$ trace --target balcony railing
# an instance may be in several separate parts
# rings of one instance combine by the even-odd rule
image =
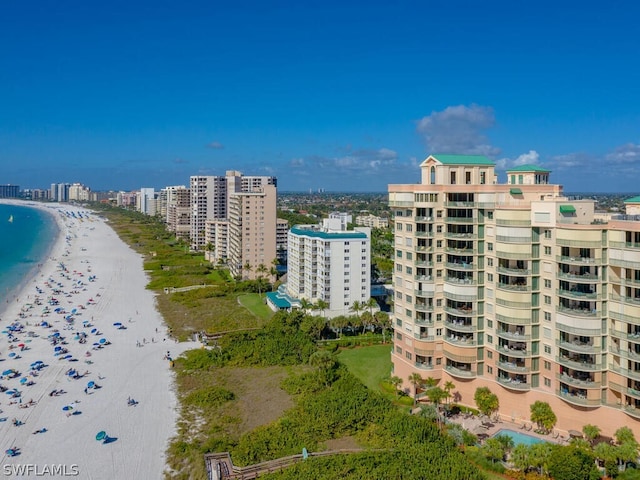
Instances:
[[[565,279],[573,281],[577,283],[593,283],[599,281],[598,275],[586,274],[580,275],[571,273],[559,272],[557,274],[558,278]]]
[[[496,251],[496,257],[505,259],[522,260],[531,260],[532,256],[531,252],[512,252]]]
[[[433,370],[434,368],[434,366],[435,365],[424,362],[415,362],[415,367],[419,369],[428,370]]]
[[[471,337],[466,337],[454,335],[445,335],[443,337],[444,341],[452,345],[464,347],[469,347],[476,346],[477,342]]]
[[[474,270],[475,268],[475,264],[471,263],[446,262],[445,265],[447,268],[457,270]]]
[[[445,321],[444,323],[446,327],[459,332],[475,332],[477,329],[475,325],[471,324],[458,323],[458,322]]]
[[[556,361],[560,364],[568,367],[575,370],[587,371],[601,370],[603,366],[599,363],[593,362],[585,362],[578,359],[573,359],[569,357],[560,355],[556,357]]]
[[[526,269],[510,268],[499,266],[496,269],[498,273],[501,273],[511,275],[530,275],[532,270]]]
[[[497,235],[496,237],[496,241],[498,242],[505,243],[528,244],[530,244],[532,240],[532,237],[523,237],[511,236]]]
[[[444,237],[447,238],[452,239],[467,240],[478,239],[477,234],[471,233],[465,233],[449,232],[445,232]]]
[[[445,365],[445,371],[446,371],[451,375],[457,377],[467,378],[471,378],[476,377],[477,373],[473,370],[466,370],[451,366],[447,365],[446,367]]]
[[[496,219],[496,225],[501,226],[518,226],[527,227],[531,226],[531,221],[527,219],[528,220],[516,220],[500,219]]]
[[[601,405],[601,399],[589,399],[586,395],[580,394],[574,394],[560,390],[557,390],[556,393],[558,396],[569,403],[584,406],[596,407]]]
[[[432,335],[428,335],[421,333],[413,333],[414,339],[421,341],[434,341],[434,336]]]
[[[496,380],[503,386],[507,388],[519,390],[529,390],[532,386],[528,383],[522,382],[518,380],[507,377],[496,376]]]
[[[601,353],[602,348],[593,344],[583,343],[576,340],[570,342],[561,340],[556,340],[556,345],[567,350],[584,353]]]
[[[571,264],[584,265],[586,264],[591,265],[595,265],[601,263],[601,260],[599,259],[588,257],[582,257],[560,256],[556,256],[556,260],[560,263]]]
[[[575,290],[557,289],[556,288],[556,292],[558,296],[580,300],[584,299],[593,300],[601,300],[601,295],[594,292],[583,292]]]
[[[459,285],[476,285],[477,283],[474,279],[470,278],[447,277],[446,277],[444,282],[458,286]]]
[[[433,237],[434,236],[434,232],[432,231],[416,231],[415,234],[416,237],[427,238]]]
[[[527,285],[521,285],[502,283],[498,283],[497,286],[499,289],[511,291],[523,292],[527,292],[531,291],[531,286]]]
[[[529,372],[530,368],[523,364],[524,365],[519,365],[515,363],[511,362],[498,361],[497,364],[499,368],[513,372]]]
[[[640,370],[633,370],[622,368],[613,364],[609,364],[609,369],[626,377],[636,380],[640,380]]]
[[[432,312],[433,310],[433,305],[421,304],[415,304],[415,306],[414,306],[416,311],[425,312]]]
[[[600,311],[593,309],[591,310],[579,308],[574,309],[569,307],[557,306],[556,308],[556,312],[573,316],[584,317],[596,317],[600,316]]]
[[[602,383],[598,381],[598,382],[588,379],[580,379],[569,375],[564,373],[559,373],[555,375],[559,381],[576,386],[577,387],[588,389],[593,388],[601,388]]]
[[[516,347],[506,348],[506,346],[501,346],[499,345],[496,350],[511,357],[526,358],[531,356],[531,352],[527,350],[526,351],[526,347],[521,349]]]
[[[414,294],[418,297],[423,297],[430,298],[434,297],[435,292],[433,291],[418,290],[414,290]]]
[[[510,339],[518,341],[518,340],[525,341],[531,340],[531,335],[520,334],[514,331],[502,330],[497,330],[496,333],[498,336],[503,338]]]
[[[476,310],[470,309],[459,309],[454,307],[446,306],[445,305],[444,310],[445,312],[454,315],[465,317],[475,316],[476,314]]]

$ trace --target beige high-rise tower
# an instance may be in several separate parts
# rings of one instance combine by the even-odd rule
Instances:
[[[640,223],[637,218],[623,215],[602,221],[594,214],[594,201],[565,197],[561,186],[549,184],[549,171],[530,164],[507,170],[507,183],[498,184],[493,162],[483,156],[431,155],[420,165],[422,175],[420,184],[389,185],[389,201],[392,209],[395,233],[393,373],[407,380],[411,372],[436,379],[441,387],[448,381],[454,382],[456,402],[473,406],[476,387],[487,387],[499,397],[501,418],[519,422],[530,422],[530,405],[537,400],[548,402],[558,417],[559,430],[580,429],[586,423],[598,425],[606,436],[625,424],[640,436]]]

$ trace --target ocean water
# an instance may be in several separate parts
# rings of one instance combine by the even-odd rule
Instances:
[[[53,216],[37,209],[23,206],[0,204],[0,312],[4,309],[7,302],[12,300],[15,293],[32,279],[39,264],[47,258],[58,233],[58,228]],[[10,217],[13,217],[13,221],[9,221]]]

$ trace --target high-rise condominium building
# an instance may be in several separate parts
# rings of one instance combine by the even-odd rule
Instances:
[[[277,186],[277,178],[270,176],[245,176],[236,171],[227,171],[225,176],[190,176],[191,206],[191,226],[190,233],[192,250],[202,250],[207,242],[206,233],[207,229],[206,222],[212,220],[227,220],[229,197],[234,192],[250,192],[264,185],[270,185]]]
[[[274,185],[265,184],[252,187],[252,191],[237,191],[229,195],[228,234],[228,248],[227,252],[229,269],[232,276],[240,276],[246,279],[254,279],[259,277],[268,278],[270,269],[273,261],[276,257],[276,189]]]
[[[183,185],[181,186],[168,186],[161,190],[160,199],[160,213],[163,214],[169,231],[174,232],[177,238],[188,238],[190,233],[191,225],[191,200],[190,189]]]
[[[412,372],[456,385],[453,392],[460,403],[473,406],[476,387],[487,387],[499,397],[501,417],[521,422],[530,420],[530,405],[537,400],[548,402],[558,418],[558,429],[577,429],[588,423],[598,425],[606,436],[625,424],[640,436],[640,223],[637,218],[621,215],[604,222],[595,218],[593,200],[577,200],[563,195],[562,186],[549,184],[549,172],[536,166],[520,166],[507,172],[507,184],[498,184],[493,162],[482,156],[431,155],[420,165],[422,176],[420,184],[389,185],[389,200],[393,215],[395,236],[394,301],[393,325],[395,333],[393,354],[394,374],[406,380]]]
[[[367,302],[370,297],[370,228],[361,227],[351,231],[341,230],[341,219],[325,219],[322,225],[297,225],[290,229],[288,235],[288,266],[286,292],[291,298],[317,303],[320,299],[327,305],[322,314],[329,318],[341,315],[351,315],[351,308],[355,302]]]

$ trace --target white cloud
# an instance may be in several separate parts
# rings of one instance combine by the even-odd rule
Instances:
[[[303,158],[294,158],[289,162],[289,166],[293,168],[297,168],[304,167],[305,163],[305,162]]]
[[[499,170],[506,170],[506,169],[523,165],[540,165],[539,154],[535,150],[531,150],[528,152],[520,155],[514,159],[507,158],[503,158],[496,160],[496,169]]]
[[[213,141],[207,145],[208,148],[217,149],[223,149],[224,147],[225,146],[221,143],[217,141]]]
[[[495,122],[495,116],[492,108],[472,104],[468,106],[461,105],[448,107],[442,111],[434,112],[418,121],[417,130],[421,135],[432,153],[475,154],[493,156],[500,154],[500,149],[491,145],[488,140],[482,132],[494,126]]]
[[[638,164],[640,167],[640,145],[629,143],[616,148],[605,156],[606,161],[615,164]]]

